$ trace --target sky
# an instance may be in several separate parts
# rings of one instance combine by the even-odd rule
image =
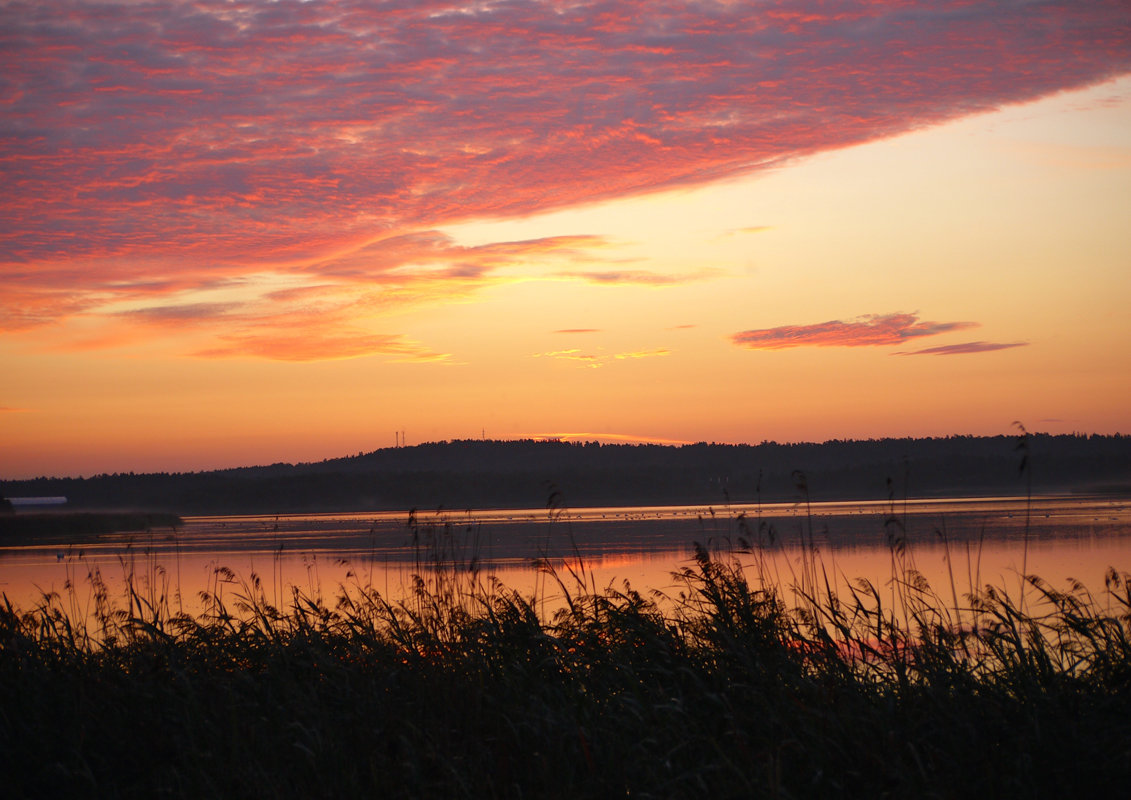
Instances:
[[[542,437],[629,442],[746,442],[1011,433],[1013,421],[1047,432],[1131,433],[1131,6],[1125,0],[626,2],[364,2],[360,0],[0,1],[0,478],[197,469],[317,460],[426,440]]]

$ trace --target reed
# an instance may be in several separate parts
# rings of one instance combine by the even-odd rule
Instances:
[[[892,592],[861,581],[838,593],[814,549],[794,582],[766,573],[759,549],[742,536],[729,551],[696,546],[694,560],[678,574],[679,590],[662,596],[628,586],[595,587],[582,562],[542,560],[543,588],[527,595],[507,589],[451,544],[450,531],[421,529],[418,574],[405,597],[389,597],[355,576],[331,593],[294,588],[284,603],[258,580],[218,569],[196,616],[179,612],[159,573],[134,571],[122,598],[110,598],[98,574],[87,575],[87,600],[50,595],[28,610],[0,604],[0,768],[7,797],[90,796],[336,797],[354,793],[393,797],[640,797],[1087,796],[1127,787],[1131,768],[1131,576],[1111,570],[1100,595],[1075,584],[1063,592],[1027,575],[1023,604],[999,587],[940,597],[893,546]]]

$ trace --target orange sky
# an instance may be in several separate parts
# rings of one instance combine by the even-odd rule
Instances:
[[[672,442],[1006,433],[1014,419],[1037,431],[1131,432],[1131,235],[1131,9],[1123,2],[1009,4],[844,2],[835,15],[812,1],[709,3],[486,4],[313,2],[0,3],[0,148],[5,190],[0,201],[0,477],[191,469],[326,458],[389,446],[402,428],[408,441],[553,435]]]

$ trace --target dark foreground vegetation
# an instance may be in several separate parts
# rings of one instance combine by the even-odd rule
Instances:
[[[70,508],[166,510],[180,514],[287,513],[318,511],[405,510],[411,508],[524,508],[554,487],[570,506],[705,504],[789,501],[797,498],[795,474],[805,473],[811,500],[885,500],[893,491],[902,498],[1068,492],[1131,493],[1131,436],[1025,434],[990,437],[957,436],[920,439],[835,440],[822,443],[735,445],[701,443],[683,446],[638,445],[533,441],[450,441],[386,449],[315,463],[275,465],[192,473],[117,474],[78,478],[44,478],[0,481],[0,496],[67,496]],[[1021,441],[1031,467],[1022,480],[1017,469]]]
[[[715,557],[700,548],[675,597],[644,596],[627,587],[597,589],[580,566],[540,567],[559,598],[555,612],[543,596],[519,596],[465,565],[423,568],[412,596],[397,601],[356,582],[330,602],[296,593],[285,608],[271,605],[255,577],[243,584],[221,568],[198,616],[173,613],[178,604],[152,581],[134,583],[124,599],[108,598],[97,574],[89,576],[95,609],[87,618],[67,612],[69,598],[47,597],[31,611],[0,607],[0,767],[6,797],[762,797],[1120,797],[1131,780],[1131,577],[1110,571],[1104,593],[1093,597],[1081,586],[1061,593],[1032,577],[1018,600],[990,588],[964,600],[936,594],[904,563],[899,546],[893,548],[893,588],[861,584],[838,597],[813,558],[789,588],[759,583],[757,549]]]

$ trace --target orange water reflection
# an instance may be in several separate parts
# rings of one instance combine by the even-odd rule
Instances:
[[[921,572],[942,599],[951,602],[986,584],[1015,592],[1022,569],[1064,589],[1072,578],[1095,590],[1102,589],[1107,567],[1131,571],[1131,511],[1123,500],[1107,498],[994,498],[971,500],[931,500],[892,505],[887,503],[785,504],[712,509],[697,507],[606,508],[554,513],[540,510],[416,514],[410,527],[407,514],[343,514],[191,518],[181,530],[101,537],[81,544],[0,547],[0,590],[18,607],[29,608],[53,591],[77,614],[93,607],[93,575],[102,578],[112,596],[121,597],[128,577],[142,596],[191,613],[201,610],[201,591],[232,599],[247,593],[255,580],[266,601],[285,605],[295,590],[331,602],[343,587],[369,587],[394,600],[407,596],[413,574],[430,575],[437,559],[466,580],[494,575],[508,587],[540,597],[551,608],[560,590],[553,578],[532,568],[534,558],[549,562],[570,591],[631,587],[672,595],[681,588],[673,573],[692,565],[692,542],[702,542],[718,556],[738,558],[755,581],[760,573],[786,591],[797,583],[812,553],[822,574],[838,592],[863,577],[894,598],[892,576],[908,566]]]

